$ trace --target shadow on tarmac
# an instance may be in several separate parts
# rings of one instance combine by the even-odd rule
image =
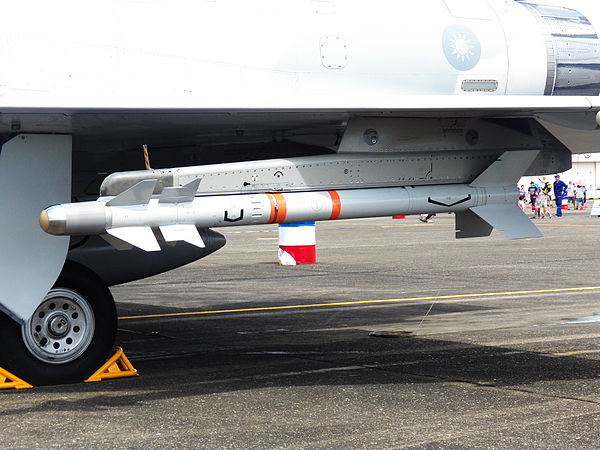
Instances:
[[[148,335],[140,341],[130,338],[141,334],[120,333],[122,344],[135,349],[130,357],[142,376],[137,378],[108,381],[101,383],[56,386],[43,388],[55,393],[95,392],[100,394],[82,398],[49,400],[30,408],[0,412],[0,416],[21,415],[41,409],[55,411],[93,411],[136,405],[148,405],[157,400],[171,399],[231,392],[307,386],[356,386],[394,384],[400,387],[404,384],[464,383],[485,389],[497,388],[528,392],[549,381],[597,380],[600,373],[600,361],[571,356],[557,356],[514,348],[471,344],[421,337],[390,339],[372,338],[363,330],[284,332],[258,333],[254,335],[235,334],[222,344],[209,335],[223,333],[202,322],[202,330],[190,329],[198,335],[193,341],[184,337],[166,337],[162,335]],[[150,346],[154,352],[141,355],[141,348]],[[589,384],[590,396],[596,392],[595,385]],[[580,391],[577,397],[583,397],[589,393]],[[560,393],[546,395],[561,397]]]

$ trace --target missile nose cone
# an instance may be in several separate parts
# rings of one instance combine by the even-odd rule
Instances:
[[[599,111],[596,116],[596,121],[600,127],[600,111]]]
[[[66,231],[66,216],[64,208],[59,205],[52,206],[42,211],[39,216],[39,223],[42,230],[49,234],[60,235],[64,235]]]
[[[40,213],[39,218],[39,224],[43,231],[48,232],[49,228],[49,218],[47,213],[45,210]]]

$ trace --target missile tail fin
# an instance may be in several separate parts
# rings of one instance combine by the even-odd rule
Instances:
[[[468,186],[480,188],[499,188],[504,189],[506,197],[503,203],[472,207],[468,211],[456,213],[456,238],[487,236],[491,233],[492,227],[501,231],[509,239],[533,238],[542,237],[541,233],[517,205],[517,193],[516,184],[520,178],[527,170],[539,154],[539,150],[526,150],[522,151],[506,151]],[[514,190],[514,204],[511,198]]]
[[[521,177],[533,162],[539,153],[539,150],[527,150],[525,151],[506,151],[493,163],[476,178],[469,186],[474,187],[487,187],[510,186],[515,186]]]
[[[122,227],[118,228],[114,228],[106,230],[110,235],[115,237],[134,246],[149,252],[154,251],[160,251],[161,249],[151,228],[149,227]]]
[[[489,236],[493,228],[489,223],[484,220],[478,215],[469,209],[455,213],[455,222],[456,238],[459,239],[463,238],[482,237]]]
[[[202,179],[198,178],[185,185],[181,187],[168,187],[164,188],[160,195],[159,199],[159,203],[182,203],[189,202],[193,201],[198,189],[201,180]]]
[[[517,205],[506,204],[502,205],[489,205],[474,207],[470,210],[491,226],[501,231],[509,239],[537,238],[544,236]],[[460,236],[463,237],[475,237],[473,236]]]
[[[123,206],[144,205],[148,204],[152,195],[157,182],[155,178],[141,181],[135,185],[121,193],[107,202],[106,206]]]
[[[197,230],[195,226],[190,224],[180,224],[176,225],[160,226],[159,228],[166,242],[184,241],[201,248],[205,248],[206,246]]]

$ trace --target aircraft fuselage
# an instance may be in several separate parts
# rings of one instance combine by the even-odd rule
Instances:
[[[0,107],[153,107],[242,108],[371,106],[366,103],[391,96],[412,95],[597,95],[600,91],[600,39],[595,30],[600,29],[600,5],[569,2],[553,7],[506,0],[422,0],[418,2],[377,1],[368,3],[302,0],[288,1],[202,1],[110,2],[39,2],[31,0],[9,4],[1,32]],[[25,14],[29,8],[36,8],[37,15]]]

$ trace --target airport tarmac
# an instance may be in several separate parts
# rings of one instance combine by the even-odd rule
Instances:
[[[3,448],[509,448],[599,448],[600,440],[600,220],[583,212],[567,212],[564,217],[536,221],[546,238],[508,241],[495,230],[490,238],[454,240],[454,216],[440,215],[429,225],[412,216],[402,219],[381,218],[317,224],[318,264],[283,268],[277,265],[277,227],[267,226],[225,229],[228,246],[208,258],[163,275],[113,288],[120,315],[118,342],[141,375],[136,378],[0,392],[0,436]],[[370,337],[373,331],[390,337]]]

